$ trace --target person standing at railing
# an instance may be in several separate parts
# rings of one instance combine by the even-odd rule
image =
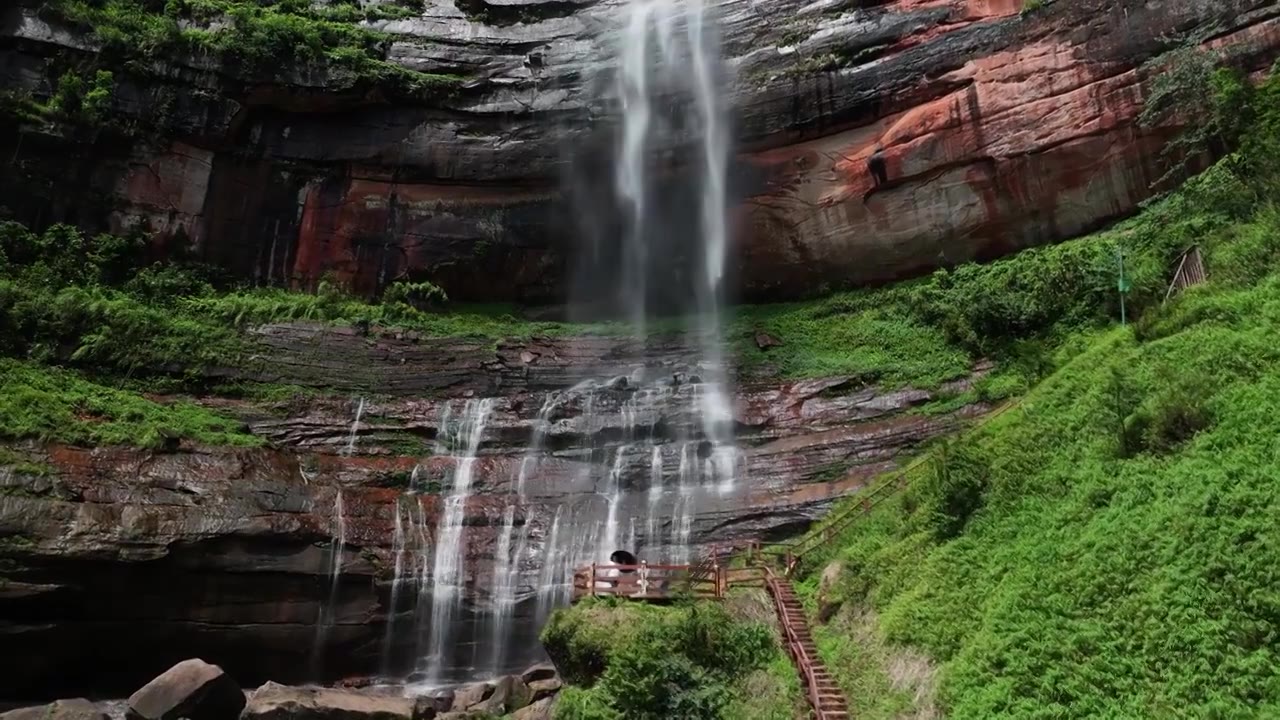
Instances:
[[[644,597],[648,595],[649,587],[649,570],[646,561],[641,560],[637,574],[637,584],[639,589],[634,597]]]

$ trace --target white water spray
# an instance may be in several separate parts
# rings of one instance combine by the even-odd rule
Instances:
[[[354,454],[358,438],[358,434],[359,426],[365,406],[365,398],[360,398],[356,413],[350,430],[348,440],[341,454],[348,457]]]
[[[432,603],[427,678],[428,685],[439,684],[446,668],[457,612],[461,607],[465,588],[463,523],[467,501],[471,494],[474,467],[479,448],[492,407],[492,400],[467,401],[456,435],[457,453],[455,457],[456,465],[451,493],[445,500],[445,507],[439,527],[432,570]]]

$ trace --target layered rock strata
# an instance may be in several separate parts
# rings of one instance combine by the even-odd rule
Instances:
[[[409,100],[343,84],[319,67],[283,67],[274,75],[250,74],[208,56],[163,58],[117,67],[109,128],[80,128],[8,119],[0,148],[11,161],[2,186],[9,211],[37,225],[59,220],[119,229],[139,221],[173,241],[156,248],[163,254],[190,240],[199,254],[251,282],[309,288],[328,275],[366,295],[399,278],[433,279],[457,299],[559,301],[570,284],[583,207],[562,190],[566,176],[591,177],[593,148],[606,148],[612,127],[598,97],[622,0],[574,3],[550,0],[510,3],[431,0],[416,18],[371,23],[392,37],[386,57],[408,69],[463,78],[430,98]],[[1073,236],[1133,210],[1164,172],[1157,155],[1177,127],[1142,130],[1136,122],[1149,81],[1162,67],[1144,63],[1190,38],[1225,51],[1244,70],[1268,68],[1280,47],[1280,11],[1271,0],[1077,0],[1024,7],[1022,0],[724,1],[719,3],[741,151],[733,165],[738,277],[747,299],[793,298],[832,288],[885,281]],[[69,56],[100,67],[95,40],[83,29],[67,27],[33,0],[0,10],[0,83],[46,98]],[[681,190],[682,149],[669,149],[673,193]],[[867,162],[879,146],[886,182],[878,188]]]
[[[564,338],[505,342],[484,350],[463,341],[446,353],[444,343],[290,326],[263,331],[278,345],[244,376],[290,378],[321,388],[369,379],[386,391],[373,395],[362,382],[345,395],[299,393],[290,400],[263,402],[211,399],[203,401],[239,416],[269,447],[238,450],[183,446],[164,452],[112,448],[30,447],[27,454],[51,467],[43,476],[0,469],[0,633],[5,649],[0,666],[14,691],[35,698],[128,689],[182,658],[196,653],[250,683],[377,674],[390,662],[401,670],[420,648],[422,588],[401,585],[390,632],[387,627],[397,549],[403,566],[422,562],[417,543],[438,541],[441,508],[459,459],[439,445],[445,423],[471,398],[491,398],[491,409],[475,463],[462,528],[467,601],[458,632],[459,655],[475,663],[453,672],[508,672],[537,658],[538,594],[558,512],[563,515],[562,546],[574,516],[598,518],[604,478],[616,474],[622,517],[654,518],[622,529],[650,548],[666,547],[680,518],[664,511],[652,514],[653,456],[623,450],[627,424],[652,427],[662,486],[675,484],[683,458],[697,451],[696,418],[660,409],[641,422],[627,409],[638,388],[625,374],[582,390],[611,350],[604,339]],[[786,382],[741,372],[734,398],[741,478],[732,493],[698,489],[687,535],[695,553],[708,544],[773,537],[803,527],[837,498],[896,465],[927,439],[952,430],[981,404],[951,415],[912,412],[939,394],[963,391],[968,380],[934,391],[865,387],[848,377]],[[524,538],[525,550],[512,567],[513,629],[503,667],[488,668],[488,612],[494,600],[495,555],[505,532]],[[673,378],[673,396],[694,391],[696,367],[677,341],[662,341],[644,364],[652,376]],[[540,422],[546,422],[537,459],[520,493],[515,486]],[[551,417],[539,416],[550,392],[564,403]],[[291,344],[303,336],[326,347],[313,354]],[[337,536],[342,538],[339,579],[330,576]],[[453,361],[401,360],[414,351]]]

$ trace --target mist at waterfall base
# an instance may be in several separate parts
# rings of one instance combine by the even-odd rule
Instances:
[[[576,386],[529,396],[522,406],[529,440],[517,469],[502,478],[494,475],[503,464],[487,462],[487,427],[495,411],[493,399],[471,399],[441,406],[436,454],[450,456],[452,469],[438,484],[442,502],[432,503],[417,471],[395,510],[389,622],[382,640],[380,672],[385,679],[405,682],[410,693],[521,670],[544,657],[536,636],[552,610],[571,601],[574,568],[604,562],[622,548],[649,562],[685,563],[694,559],[691,543],[696,512],[711,499],[736,493],[745,480],[736,446],[720,340],[720,320],[726,276],[726,172],[729,133],[723,103],[724,72],[711,11],[699,0],[634,0],[622,7],[592,85],[608,113],[591,140],[566,149],[566,192],[572,200],[578,246],[569,313],[577,319],[620,319],[631,328],[606,366],[585,369]],[[691,352],[678,363],[649,352],[657,315],[665,332],[680,324]],[[548,472],[571,486],[571,492],[541,493]],[[333,539],[338,554],[344,542],[339,499]],[[492,556],[467,544],[492,532]],[[335,555],[329,577],[336,588],[342,560]],[[479,518],[478,506],[495,507],[500,511]],[[319,622],[333,622],[331,609]]]

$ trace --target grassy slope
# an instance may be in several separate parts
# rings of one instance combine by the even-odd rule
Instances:
[[[862,717],[891,717],[911,705],[866,692],[876,687],[888,694],[886,658],[867,658],[882,649],[920,648],[941,663],[940,700],[952,717],[1252,717],[1280,715],[1280,539],[1275,530],[1280,508],[1274,481],[1280,474],[1280,215],[1270,205],[1235,223],[1205,216],[1220,204],[1171,201],[1200,211],[1182,217],[1201,226],[1212,282],[1159,309],[1152,308],[1135,327],[1067,331],[1053,364],[1060,366],[1030,393],[1021,405],[980,432],[947,448],[907,495],[847,530],[835,550],[809,560],[805,587],[816,596],[818,571],[834,558],[844,563],[843,579],[823,597],[847,605],[833,626],[818,632],[825,655],[843,678]],[[840,624],[870,606],[881,616],[873,647],[858,647]],[[1129,226],[1168,228],[1159,208]],[[1192,195],[1222,178],[1211,174],[1188,190]]]
[[[214,445],[257,446],[262,441],[242,430],[239,424],[200,407],[187,403],[158,404],[135,393],[109,388],[86,380],[71,372],[0,358],[0,440],[33,438],[88,445],[130,445],[144,447],[159,447],[169,438],[187,438]]]

